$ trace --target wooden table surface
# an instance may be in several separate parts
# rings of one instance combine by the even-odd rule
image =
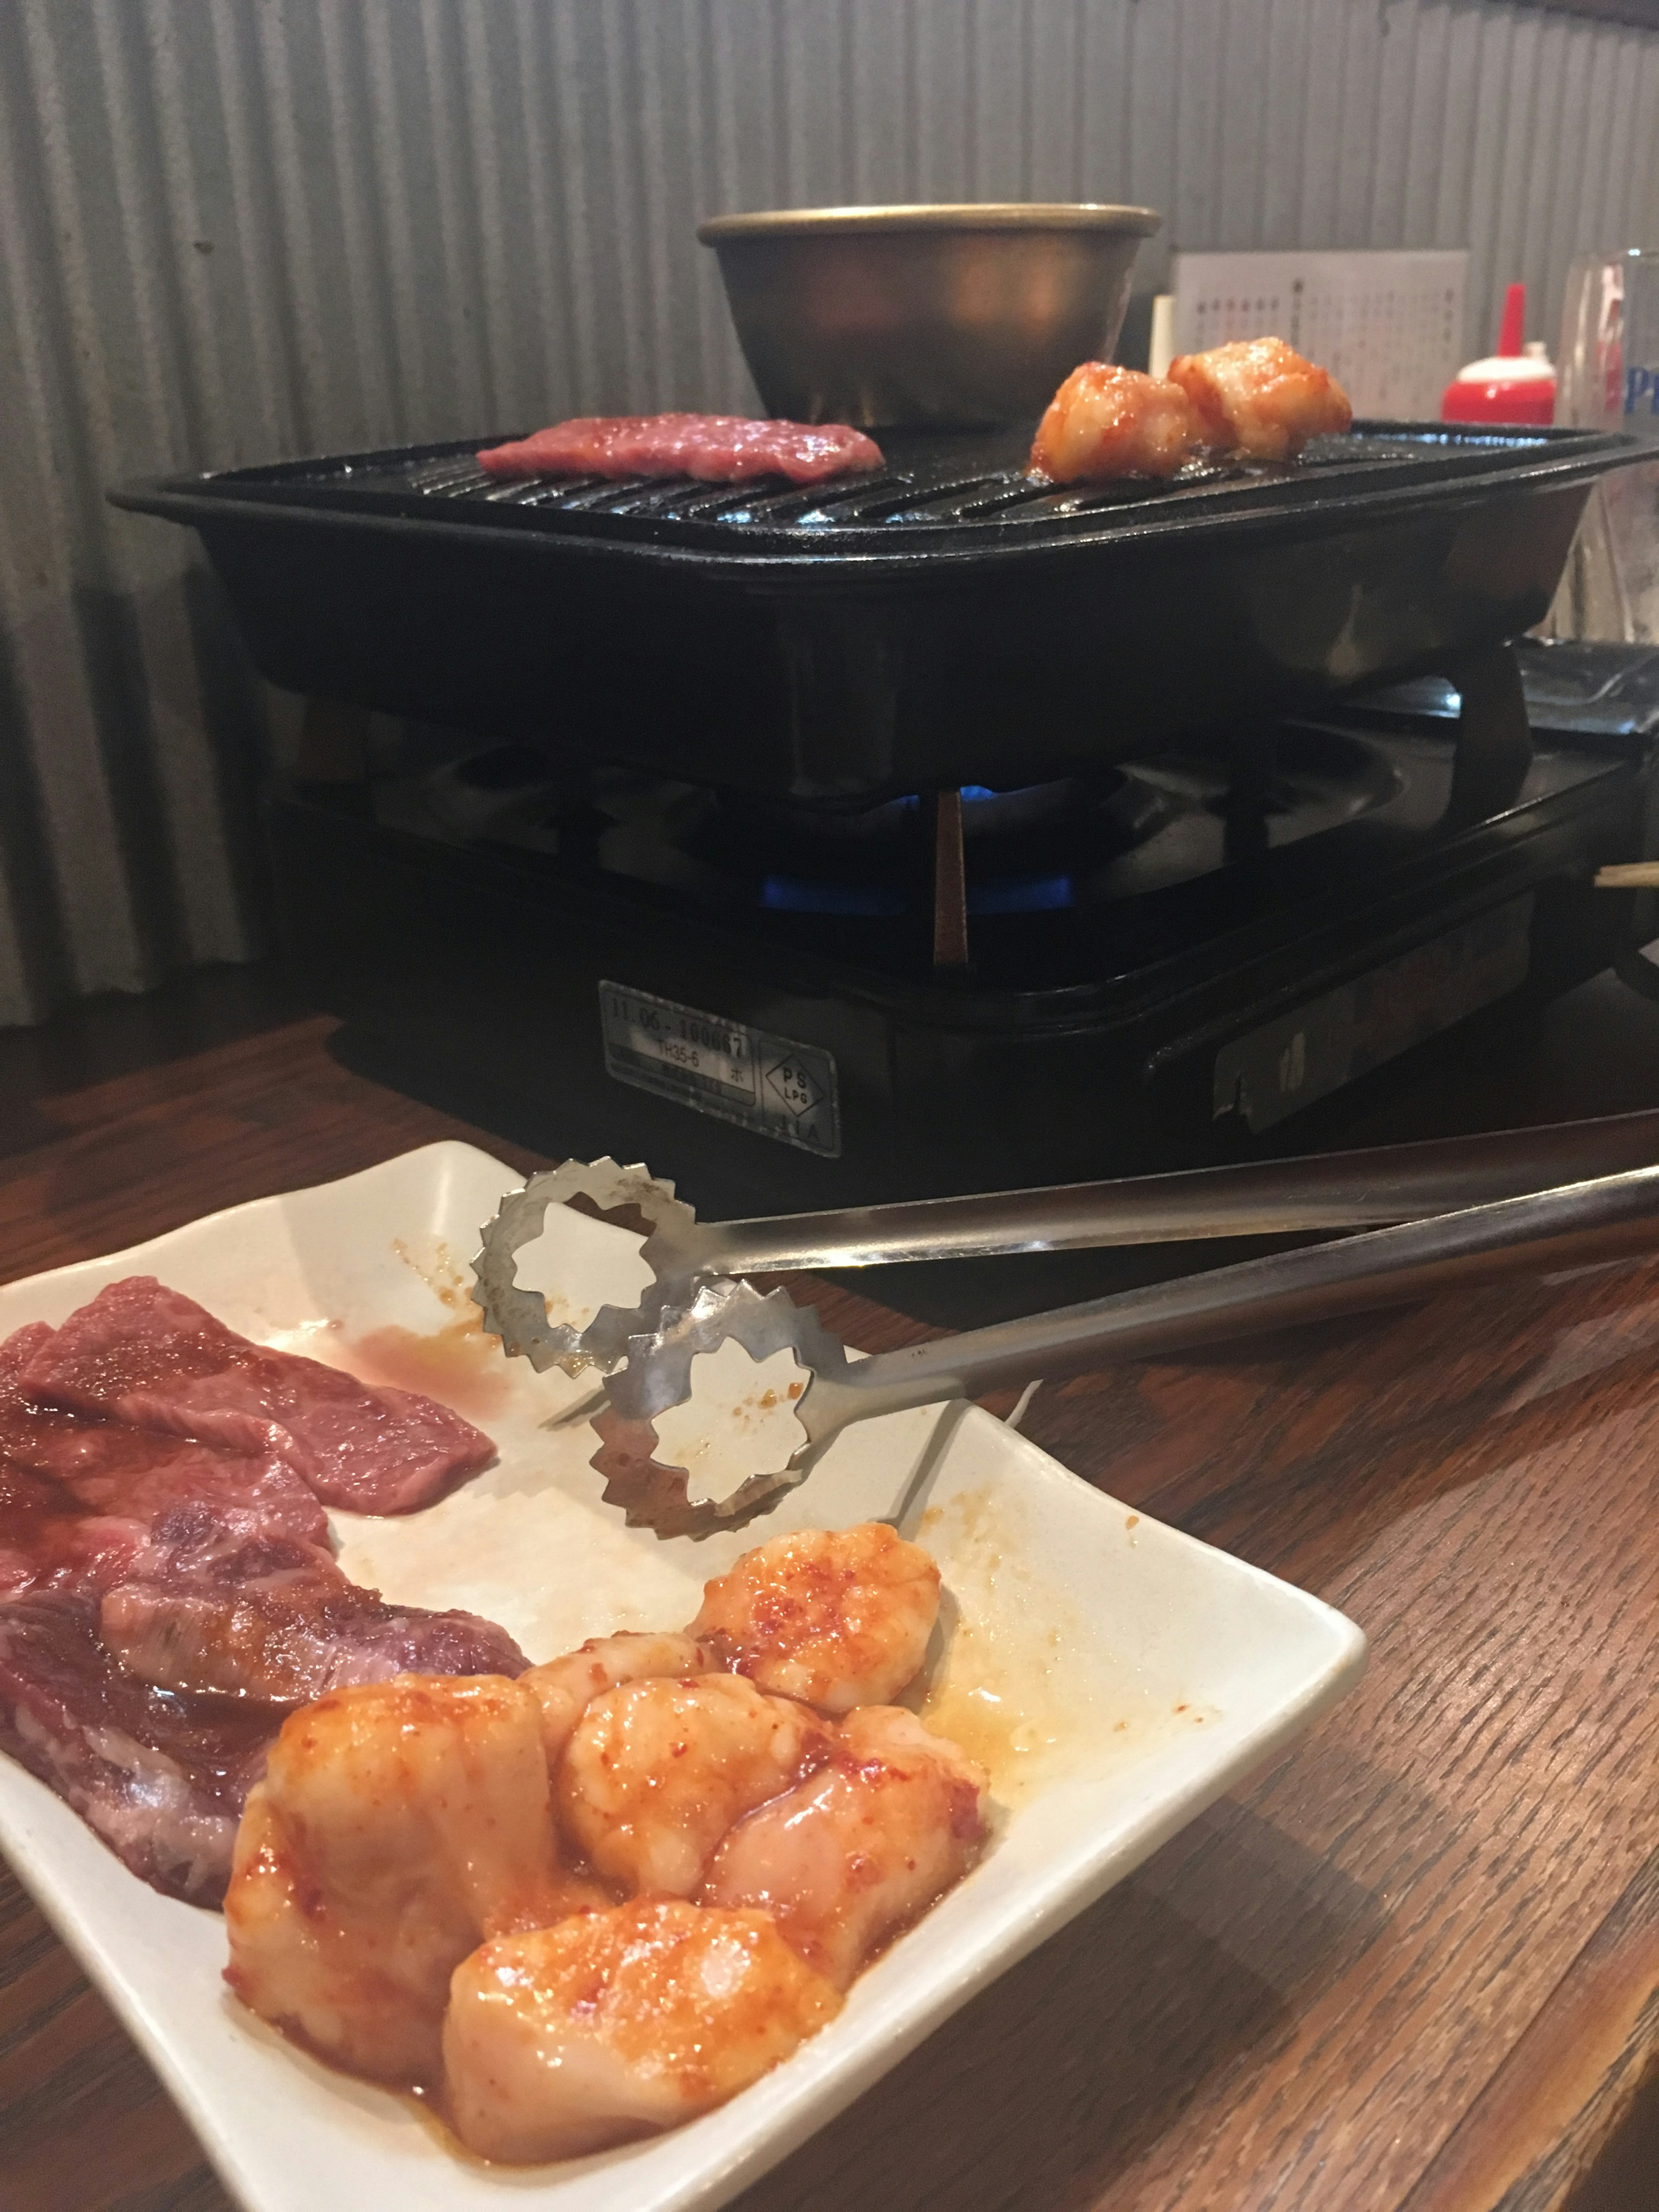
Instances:
[[[1041,1445],[1120,1498],[1313,1589],[1360,1622],[1373,1643],[1366,1681],[1303,1741],[966,2008],[852,2109],[741,2199],[745,2212],[1648,2212],[1659,2203],[1659,1705],[1653,1694],[1659,1613],[1659,1266],[1636,1265],[1450,1300],[1393,1316],[1044,1386],[1024,1423]],[[328,1023],[305,1018],[272,1029],[232,1018],[204,1048],[155,1025],[100,1058],[41,1042],[0,1054],[0,1249],[14,1277],[129,1243],[222,1206],[351,1171],[439,1135],[479,1133],[346,1070],[327,1052]],[[0,2212],[219,2212],[228,2201],[146,2065],[0,1864]],[[914,1324],[833,1290],[836,1324],[871,1349],[914,1336]],[[480,1137],[524,1167],[532,1156]]]

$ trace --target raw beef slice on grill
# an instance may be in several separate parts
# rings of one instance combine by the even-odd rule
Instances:
[[[780,420],[666,412],[654,416],[576,417],[477,454],[485,473],[505,480],[562,475],[594,475],[611,479],[687,477],[708,482],[734,482],[778,475],[803,486],[884,466],[884,457],[873,441],[848,425],[808,425]]]
[[[447,1408],[416,1393],[370,1387],[317,1361],[253,1345],[192,1301],[150,1277],[129,1277],[109,1285],[66,1321],[29,1358],[19,1379],[24,1395],[49,1403],[216,1444],[232,1452],[258,1456],[274,1452],[289,1462],[324,1504],[363,1513],[402,1513],[425,1505],[458,1478],[477,1471],[495,1455],[490,1439]]]

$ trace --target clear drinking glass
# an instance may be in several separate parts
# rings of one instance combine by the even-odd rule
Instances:
[[[1568,427],[1627,430],[1653,442],[1656,459],[1627,466],[1596,481],[1546,628],[1556,636],[1609,639],[1639,643],[1659,643],[1659,249],[1631,249],[1582,256],[1569,270],[1557,368],[1556,422]]]

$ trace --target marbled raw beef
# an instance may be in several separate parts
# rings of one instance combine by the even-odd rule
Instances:
[[[494,1457],[491,1440],[453,1412],[416,1393],[369,1386],[317,1361],[253,1345],[192,1301],[149,1277],[134,1276],[113,1283],[70,1317],[27,1360],[18,1380],[26,1398],[146,1429],[187,1437],[242,1455],[284,1459],[325,1504],[374,1515],[416,1510]]]

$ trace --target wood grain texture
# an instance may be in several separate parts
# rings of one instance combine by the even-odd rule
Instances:
[[[1374,1651],[1365,1683],[1297,1748],[1197,1821],[1126,1883],[981,1996],[858,2104],[741,2200],[745,2211],[993,2212],[1646,2212],[1659,2198],[1640,2148],[1659,2038],[1659,1723],[1650,1690],[1659,1632],[1659,1266],[1603,1269],[1195,1358],[1088,1376],[1040,1390],[1024,1422],[1036,1441],[1120,1498],[1320,1592],[1366,1627]],[[0,1233],[9,1276],[94,1255],[239,1200],[347,1173],[439,1135],[468,1136],[529,1167],[533,1157],[370,1083],[330,1059],[325,1022],[304,1021],[46,1091],[0,1150]],[[227,2201],[144,2065],[16,1887],[0,1878],[0,2212],[222,2212]],[[852,1340],[875,1349],[923,1333],[862,1298],[817,1291]]]
[[[1439,2212],[1531,2211],[1561,2202],[1565,2185],[1573,2185],[1574,2212],[1588,2212],[1598,2154],[1614,2141],[1625,2145],[1616,2173],[1613,2160],[1604,2163],[1595,2201],[1613,2204],[1626,2167],[1631,2185],[1645,2171],[1650,2201],[1659,2201],[1659,2116],[1650,2109],[1659,2081],[1659,1850],[1650,1856],[1426,2172],[1401,2212],[1416,2212],[1419,2203]]]

